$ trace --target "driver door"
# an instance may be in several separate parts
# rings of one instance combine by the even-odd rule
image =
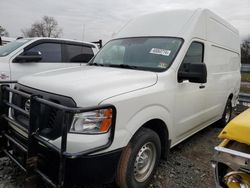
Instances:
[[[180,81],[180,79],[177,84],[176,99],[176,107],[174,120],[175,122],[175,133],[177,139],[182,139],[194,132],[196,128],[197,128],[204,123],[205,117],[204,118],[205,113],[206,103],[205,99],[206,89],[206,84],[193,83],[187,80]],[[193,41],[190,46],[183,60],[178,72],[179,72],[184,68],[183,64],[194,63],[204,63],[204,44],[201,42]]]

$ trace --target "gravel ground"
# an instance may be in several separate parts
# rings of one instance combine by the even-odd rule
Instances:
[[[165,188],[169,187],[174,188],[184,188],[189,187],[196,188],[211,188],[215,187],[214,184],[213,174],[210,160],[211,160],[214,152],[214,148],[220,141],[217,137],[221,129],[216,126],[216,124],[213,124],[171,149],[168,161],[161,161],[159,166],[155,174],[152,182],[148,188]],[[25,175],[7,158],[0,158],[0,188],[21,188],[28,187],[24,184],[25,180]],[[247,107],[240,106],[234,111],[234,115],[237,114]],[[47,187],[42,183],[38,183],[38,185],[30,185],[29,187],[39,188],[42,187]],[[111,184],[110,185],[100,186],[93,186],[96,188],[111,188],[115,186]]]

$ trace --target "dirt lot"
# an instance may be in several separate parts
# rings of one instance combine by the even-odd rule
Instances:
[[[212,149],[220,142],[217,137],[221,129],[216,126],[216,124],[214,124],[196,134],[183,142],[172,149],[168,161],[161,161],[153,180],[149,187],[156,188],[165,188],[169,187],[174,188],[190,187],[195,188],[213,188],[214,184],[213,175],[210,161],[212,158],[214,150]],[[0,158],[0,188],[21,188],[25,187],[24,182],[25,177],[23,173],[14,165],[6,158]],[[93,188],[101,188],[103,187],[107,188],[111,188],[115,186],[111,184],[110,185],[90,186]],[[234,115],[246,108],[241,106],[240,105],[234,113]],[[41,182],[38,186],[34,185],[30,187],[45,187]]]
[[[211,126],[203,130],[197,134],[191,137],[187,140],[173,148],[170,153],[170,159],[166,162],[162,161],[157,171],[155,180],[152,184],[152,187],[172,187],[170,188],[190,187],[205,188],[214,187],[214,183],[212,170],[210,161],[213,155],[213,149],[219,142],[217,136],[221,130],[214,125]]]

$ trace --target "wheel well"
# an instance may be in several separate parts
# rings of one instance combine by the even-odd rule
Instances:
[[[231,93],[228,98],[230,100],[231,104],[232,107],[233,103],[232,105],[233,100],[232,102],[233,96],[233,94]]]
[[[151,129],[151,130],[155,131],[158,135],[160,139],[161,143],[161,158],[166,159],[168,155],[170,146],[169,135],[169,133],[166,125],[162,120],[158,119],[153,119],[144,124],[142,127]]]
[[[232,100],[233,96],[233,94],[231,93],[228,98],[228,99]]]

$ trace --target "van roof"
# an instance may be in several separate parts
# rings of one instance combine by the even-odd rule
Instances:
[[[116,38],[132,37],[145,36],[176,36],[181,30],[183,26],[190,18],[193,15],[194,11],[190,10],[173,10],[169,11],[165,11],[159,12],[143,15],[134,19],[130,20],[120,31],[115,37]]]
[[[238,43],[239,41],[239,34],[237,29],[223,19],[207,9],[185,10],[180,9],[178,10],[171,10],[159,12],[154,13],[141,16],[134,19],[128,22],[113,38],[145,37],[150,36],[158,36],[179,37],[185,40],[190,40],[193,38],[198,38],[210,41],[221,45],[229,48],[235,50],[239,51]]]
[[[187,27],[195,27],[200,18],[205,17],[211,17],[221,23],[233,32],[238,34],[238,31],[230,24],[209,10],[207,9],[197,9],[193,10],[185,9],[180,9],[176,10],[172,10],[164,11],[143,15],[134,19],[130,20],[117,34],[114,38],[134,37],[139,36],[175,36],[184,37],[185,33]]]

